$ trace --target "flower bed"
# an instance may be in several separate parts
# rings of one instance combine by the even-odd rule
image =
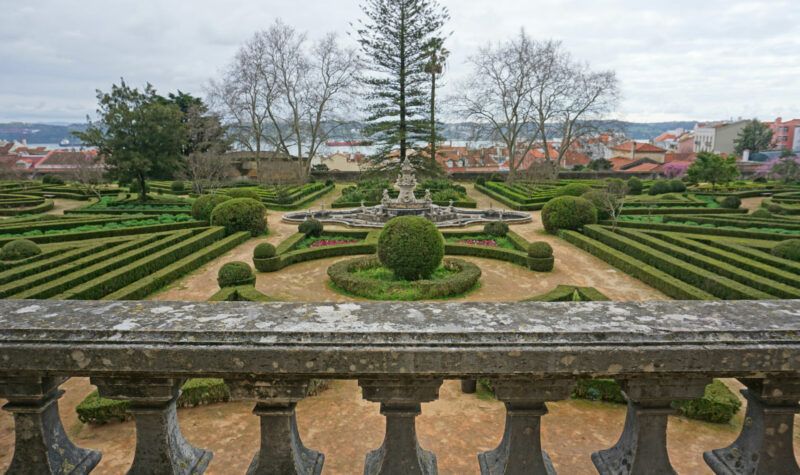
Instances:
[[[331,240],[327,239],[321,239],[315,241],[308,246],[310,248],[315,248],[329,246],[341,245],[348,244],[352,244],[360,242],[359,240],[351,239],[350,240],[346,239],[335,239]]]
[[[493,239],[463,239],[458,241],[459,244],[473,245],[493,247],[497,247],[498,245],[497,241]]]

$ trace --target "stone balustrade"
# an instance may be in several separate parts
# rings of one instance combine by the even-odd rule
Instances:
[[[16,441],[9,474],[88,473],[99,463],[101,453],[76,447],[64,433],[58,413],[59,385],[70,376],[90,377],[102,396],[129,401],[137,432],[135,454],[129,474],[183,474],[204,472],[213,453],[191,445],[182,437],[175,410],[182,382],[189,377],[224,377],[235,398],[252,400],[261,423],[260,449],[253,457],[248,474],[320,474],[325,455],[305,446],[298,433],[294,410],[312,378],[357,379],[366,400],[378,402],[387,422],[383,444],[365,455],[365,474],[436,474],[436,455],[421,448],[416,438],[415,421],[423,403],[435,400],[443,379],[489,378],[507,410],[504,433],[496,449],[478,455],[475,462],[483,474],[553,474],[555,470],[539,439],[540,420],[547,412],[546,402],[566,399],[579,378],[612,377],[621,382],[628,400],[627,418],[617,444],[591,456],[600,474],[674,474],[668,455],[666,429],[671,401],[697,398],[713,377],[737,378],[746,386],[747,412],[741,436],[730,446],[703,454],[710,468],[717,474],[800,474],[793,452],[793,424],[800,396],[800,304],[790,301],[600,303],[348,303],[344,304],[30,301],[0,301],[0,396],[9,402],[3,408],[14,414]]]

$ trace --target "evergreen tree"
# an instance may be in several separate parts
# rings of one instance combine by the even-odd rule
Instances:
[[[437,142],[443,139],[438,135],[436,127],[436,99],[437,79],[443,72],[445,63],[450,53],[444,46],[444,39],[437,37],[431,39],[426,48],[426,53],[428,57],[425,67],[425,72],[430,75],[430,118],[429,122],[430,132],[429,155],[432,162],[431,166],[436,168]]]
[[[430,138],[431,124],[428,119],[430,99],[425,87],[430,79],[425,67],[431,59],[430,50],[431,41],[441,37],[440,31],[449,17],[449,13],[434,0],[368,0],[361,6],[367,20],[359,21],[357,32],[362,50],[369,61],[372,74],[365,77],[364,82],[369,89],[368,96],[369,101],[366,134],[379,144],[379,150],[372,159],[377,168],[384,170],[396,167],[409,156],[408,150],[416,144],[428,142]],[[418,168],[425,167],[429,172],[432,160],[424,161],[418,154],[411,159]],[[399,148],[399,161],[395,162],[388,160],[389,151]]]
[[[740,132],[734,141],[735,145],[735,151],[737,155],[741,156],[745,150],[750,150],[751,153],[757,153],[770,148],[773,136],[772,130],[765,124],[756,119],[752,119]]]
[[[687,170],[687,178],[693,183],[698,183],[707,182],[712,184],[712,188],[715,188],[717,183],[726,183],[735,179],[740,175],[734,157],[730,156],[726,158],[716,154],[708,152],[701,152],[697,154],[697,159],[691,164]]]

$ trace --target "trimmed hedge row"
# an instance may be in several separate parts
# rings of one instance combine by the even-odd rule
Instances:
[[[46,200],[42,203],[34,206],[29,207],[15,208],[0,208],[0,216],[16,216],[28,214],[32,214],[43,213],[52,210],[54,207],[54,202],[51,200]]]
[[[101,398],[96,390],[85,398],[76,408],[78,418],[82,423],[97,424],[103,424],[115,421],[121,422],[131,418],[128,409],[130,405],[130,401]],[[177,401],[177,407],[193,407],[220,402],[227,402],[230,398],[230,391],[223,379],[213,378],[195,378],[187,381],[181,389],[181,394]]]
[[[729,237],[764,240],[775,241],[781,241],[787,239],[787,235],[760,231],[714,228],[698,226],[672,224],[668,223],[644,222],[619,221],[616,228],[628,228],[652,230],[676,232],[680,233],[691,234],[711,235],[719,237]],[[609,225],[609,222],[603,222],[604,225]]]
[[[552,290],[543,294],[523,300],[524,301],[551,302],[563,302],[574,301],[576,292],[581,301],[606,301],[610,300],[609,298],[593,287],[580,287],[568,285],[559,285]]]
[[[275,300],[256,290],[254,286],[246,285],[242,286],[230,287],[222,288],[207,300],[214,302],[227,301],[240,301],[263,302],[269,302]]]
[[[523,196],[525,195],[513,194],[525,200],[522,202],[518,201],[506,195],[513,193],[507,192],[505,194],[497,189],[492,189],[486,186],[493,182],[487,182],[486,185],[475,184],[475,189],[500,202],[512,209],[516,210],[527,211],[540,210],[546,202],[554,196],[548,196],[540,201],[532,202]]]
[[[644,208],[625,207],[623,211],[623,215],[652,215],[675,214],[746,214],[748,210],[744,209],[713,208],[697,207],[666,207]]]
[[[188,221],[165,224],[151,225],[110,230],[87,231],[25,237],[28,239],[39,244],[50,243],[60,243],[66,241],[109,238],[112,237],[123,237],[132,235],[182,230],[205,227],[205,223],[198,221]],[[1,244],[17,238],[0,238],[0,244]]]
[[[341,231],[329,232],[323,231],[322,236],[331,235],[348,236],[364,240],[363,242],[330,246],[323,246],[315,248],[295,249],[307,236],[302,233],[296,233],[278,245],[276,257],[257,259],[253,259],[254,265],[259,272],[273,272],[293,264],[307,261],[332,257],[368,254],[375,254],[377,250],[377,242],[381,231]]]

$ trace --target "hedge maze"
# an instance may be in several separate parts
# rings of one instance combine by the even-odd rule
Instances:
[[[314,201],[328,193],[334,189],[334,184],[331,182],[322,183],[318,182],[299,185],[272,185],[230,187],[222,188],[216,191],[225,194],[230,194],[234,190],[250,190],[256,194],[260,200],[268,209],[277,210],[294,210],[302,207]]]
[[[52,217],[48,219],[32,219],[8,220],[0,222],[0,246],[22,237],[39,245],[42,252],[36,256],[14,261],[0,261],[0,298],[29,299],[141,299],[248,239],[249,233],[237,233],[227,237],[222,227],[209,227],[205,223],[186,217],[178,219],[169,215],[157,218],[145,215],[119,217],[108,216],[87,218],[82,216]]]

